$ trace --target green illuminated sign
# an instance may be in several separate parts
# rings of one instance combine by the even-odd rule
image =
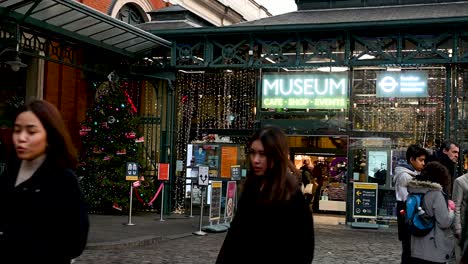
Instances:
[[[262,95],[261,108],[268,108],[308,109],[346,109],[348,105],[348,77],[347,73],[312,73],[308,74],[300,73],[264,73],[262,80]]]

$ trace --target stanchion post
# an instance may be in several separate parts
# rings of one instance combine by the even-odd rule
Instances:
[[[200,236],[204,236],[208,234],[202,230],[203,211],[204,204],[203,202],[204,198],[203,193],[203,187],[200,186],[201,190],[201,204],[200,217],[199,226],[199,230],[193,233],[194,234]]]
[[[133,184],[134,183],[130,182],[130,195],[129,204],[130,202],[129,207],[129,212],[128,223],[125,225],[131,226],[136,225],[132,223],[132,205],[133,189]]]
[[[189,217],[192,218],[193,218],[193,190],[194,186],[192,180],[191,183],[191,187],[190,202],[190,213]]]
[[[161,208],[160,217],[160,221],[166,221],[163,219],[163,215],[164,211],[163,209],[164,203],[164,191],[165,187],[164,183],[162,183],[163,185],[162,184],[161,197]]]

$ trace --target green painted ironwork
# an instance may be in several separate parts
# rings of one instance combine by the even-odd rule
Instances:
[[[443,29],[430,31],[426,30],[417,31],[401,29],[390,31],[386,33],[357,31],[334,32],[312,32],[278,33],[273,36],[260,33],[254,33],[225,36],[227,35],[211,36],[199,35],[187,37],[179,36],[175,37],[172,55],[171,67],[180,68],[301,68],[311,68],[323,66],[353,66],[445,64],[468,62],[468,32],[464,30],[448,30]]]

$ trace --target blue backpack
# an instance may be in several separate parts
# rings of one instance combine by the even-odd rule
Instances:
[[[433,229],[435,224],[435,220],[433,216],[429,216],[425,211],[424,200],[424,193],[412,193],[408,195],[406,202],[406,206],[405,221],[407,227],[410,234],[416,236],[425,236]]]

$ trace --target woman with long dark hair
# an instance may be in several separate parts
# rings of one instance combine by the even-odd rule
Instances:
[[[42,100],[34,100],[23,107],[15,118],[12,138],[16,153],[17,160],[8,166],[8,172],[0,180],[0,263],[69,263],[82,252],[86,243],[89,225],[86,209],[84,205],[83,198],[77,179],[73,171],[77,165],[77,155],[66,127],[58,110],[54,105]]]
[[[314,250],[314,235],[312,214],[305,201],[296,178],[290,170],[289,150],[286,137],[283,131],[276,127],[265,127],[254,134],[248,143],[248,148],[250,160],[250,169],[239,201],[238,208],[217,259],[217,263],[312,263]]]

